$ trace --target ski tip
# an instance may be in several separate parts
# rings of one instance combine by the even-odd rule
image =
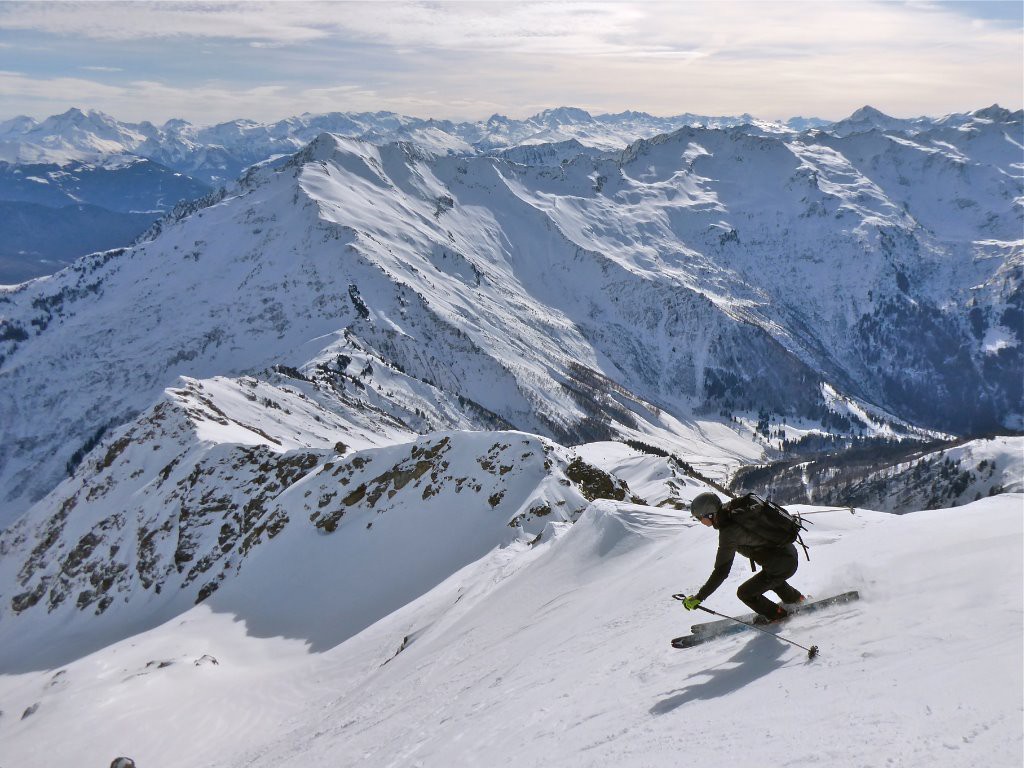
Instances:
[[[817,645],[812,645],[808,652],[808,660],[812,660],[818,656],[819,650]]]

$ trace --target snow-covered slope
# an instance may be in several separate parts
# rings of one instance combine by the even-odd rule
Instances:
[[[105,430],[146,409],[179,374],[198,378],[259,372],[278,364],[309,372],[330,369],[348,397],[386,412],[414,430],[508,426],[572,443],[630,434],[672,447],[703,434],[702,421],[725,419],[750,436],[763,415],[805,430],[821,424],[838,392],[901,420],[949,431],[1012,426],[1020,421],[1024,290],[1020,217],[1021,172],[1012,148],[1021,120],[972,127],[957,154],[878,133],[836,137],[690,128],[632,146],[617,159],[581,154],[565,162],[527,166],[499,157],[438,157],[405,143],[379,146],[325,134],[289,160],[255,168],[220,202],[164,224],[158,237],[129,250],[86,258],[58,276],[0,292],[0,419],[8,432],[0,447],[5,504],[12,515],[58,483],[70,458]],[[889,167],[913,168],[931,182],[905,186]],[[751,442],[746,458],[761,456],[766,446]],[[854,430],[892,429],[862,421]]]
[[[521,432],[438,432],[420,437],[371,409],[347,409],[312,382],[283,378],[279,386],[249,378],[185,381],[127,427],[116,431],[86,456],[73,475],[0,536],[0,643],[10,652],[4,666],[60,662],[65,655],[100,646],[182,612],[191,604],[210,599],[246,613],[252,631],[304,636],[319,648],[333,645],[403,605],[449,575],[452,563],[468,564],[497,545],[519,538],[535,540],[550,520],[572,521],[593,497],[634,498],[627,486],[553,443]],[[348,595],[330,616],[309,608],[282,613],[290,595],[328,584]],[[426,553],[418,545],[440,528],[449,532]],[[56,627],[75,639],[71,644],[47,642]],[[269,614],[260,607],[271,593],[280,596]]]
[[[1024,493],[1024,437],[995,437],[990,439],[971,441],[956,447],[926,455],[912,461],[882,468],[850,483],[842,494],[851,503],[887,510],[926,509],[958,505],[1001,493]]]
[[[62,666],[0,676],[0,759],[4,764],[101,765],[123,753],[147,768],[187,765],[228,766],[481,765],[640,766],[734,762],[755,755],[764,765],[827,763],[831,765],[941,765],[948,768],[1017,764],[1022,748],[1021,495],[993,497],[958,509],[890,516],[865,510],[820,512],[808,537],[813,553],[792,581],[812,596],[858,588],[860,602],[791,620],[774,632],[822,650],[817,660],[769,635],[740,634],[682,652],[667,643],[699,619],[668,598],[672,592],[693,590],[705,579],[714,556],[714,534],[688,521],[685,513],[603,501],[593,504],[574,526],[552,524],[538,543],[518,539],[469,561],[452,557],[451,539],[464,528],[428,523],[411,551],[451,573],[433,589],[340,644],[312,645],[309,636],[266,632],[262,620],[304,611],[334,618],[349,606],[352,594],[326,580],[306,580],[305,589],[215,597],[162,625]],[[289,541],[290,567],[304,573],[324,562],[318,550],[338,540],[302,537]],[[707,604],[724,612],[741,612],[733,590],[748,575],[740,566]],[[251,570],[290,581],[296,578],[281,562],[251,562]],[[384,601],[394,590],[367,578],[358,589]]]

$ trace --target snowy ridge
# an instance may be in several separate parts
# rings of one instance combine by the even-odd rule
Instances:
[[[629,435],[671,447],[701,436],[707,422],[734,416],[742,425],[781,415],[805,429],[830,413],[822,385],[904,422],[946,432],[1012,426],[1021,420],[1023,253],[1019,239],[1021,176],[1010,135],[1022,126],[988,121],[967,132],[960,154],[979,151],[970,161],[930,148],[925,134],[897,141],[876,132],[842,138],[691,128],[633,145],[618,158],[580,154],[556,167],[515,163],[496,157],[438,157],[411,144],[381,145],[325,134],[288,160],[253,168],[233,190],[133,248],[83,259],[62,274],[0,292],[0,416],[10,429],[0,455],[9,518],[58,483],[72,454],[95,442],[97,433],[144,410],[181,374],[199,379],[262,372],[278,364],[318,375],[344,402],[372,410],[413,431],[514,427],[568,444]],[[935,183],[905,186],[889,166],[935,173]],[[754,444],[743,455],[756,460],[767,446]],[[191,297],[187,314],[176,310],[183,295]]]
[[[108,439],[85,458],[73,478],[66,481],[0,539],[5,556],[3,566],[4,604],[0,617],[12,617],[39,604],[49,612],[71,607],[97,615],[143,591],[158,595],[166,589],[174,611],[174,591],[188,587],[187,606],[197,595],[210,593],[224,576],[238,568],[246,551],[277,534],[288,518],[275,501],[282,491],[337,453],[339,434],[361,448],[373,444],[374,433],[324,409],[292,388],[280,389],[255,380],[201,382],[186,380],[182,389],[169,391],[165,399]],[[378,427],[378,441],[396,436]]]
[[[151,124],[134,125],[122,123],[96,110],[83,111],[75,107],[60,115],[54,115],[39,123],[23,116],[4,122],[0,127],[0,160],[21,163],[55,163],[62,164],[77,160],[90,159],[131,152],[156,131]]]
[[[710,568],[715,540],[682,513],[604,501],[591,505],[574,526],[553,524],[538,545],[515,540],[456,570],[436,587],[343,643],[311,652],[308,643],[267,635],[213,599],[170,622],[59,668],[0,677],[0,699],[11,716],[0,721],[4,762],[34,762],[45,743],[47,765],[63,768],[126,754],[153,768],[199,763],[214,766],[340,766],[374,764],[633,766],[674,764],[681,752],[699,763],[720,761],[724,742],[739,755],[756,752],[769,764],[826,760],[833,764],[940,764],[949,768],[1014,764],[1022,746],[1019,693],[1024,677],[1020,655],[1021,495],[986,499],[965,507],[895,517],[865,510],[819,511],[808,538],[814,555],[793,581],[813,596],[856,587],[863,596],[857,604],[793,619],[780,630],[783,635],[822,648],[818,660],[769,636],[743,634],[682,652],[667,644],[695,620],[668,596],[700,585]],[[266,610],[333,612],[347,603],[344,593],[320,583],[313,589],[265,595]],[[749,574],[739,567],[708,604],[727,613],[741,613],[734,587]],[[435,548],[451,531],[434,530],[421,549],[447,558]],[[764,736],[764,711],[772,712],[771,739]],[[140,727],[159,711],[163,728]],[[830,735],[827,743],[806,737],[809,729]],[[295,538],[295,564],[308,540]],[[728,721],[727,731],[705,725]]]
[[[515,432],[442,432],[402,442],[403,433],[322,408],[311,384],[273,385],[245,378],[204,382],[185,380],[183,386],[93,450],[71,477],[0,537],[0,637],[11,652],[6,663],[25,664],[47,645],[40,640],[56,625],[73,627],[79,646],[107,642],[166,619],[215,594],[217,604],[244,605],[251,622],[265,612],[246,595],[281,595],[273,610],[278,634],[309,633],[313,645],[334,644],[359,631],[449,575],[452,562],[468,563],[496,546],[519,538],[536,541],[549,521],[573,521],[593,497],[630,498],[628,487],[543,438]],[[324,623],[321,614],[281,614],[289,593],[330,582],[349,595],[335,622]],[[428,552],[420,551],[418,543],[437,529],[450,532]],[[388,595],[355,589],[369,580]]]
[[[700,469],[682,465],[676,457],[651,454],[619,442],[597,442],[574,447],[574,451],[586,462],[626,481],[631,491],[646,500],[651,506],[681,509],[686,505],[691,497],[708,489],[707,484],[694,475],[694,468],[698,472],[706,467],[701,463]],[[719,444],[724,452],[728,447],[728,441],[723,439]]]

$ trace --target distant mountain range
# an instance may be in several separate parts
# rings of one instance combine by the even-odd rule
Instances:
[[[469,122],[414,118],[390,112],[305,114],[270,123],[241,119],[205,127],[195,126],[185,120],[173,119],[158,127],[149,122],[125,123],[97,111],[74,108],[40,122],[24,115],[0,123],[0,161],[19,164],[35,163],[64,165],[72,161],[92,162],[118,155],[132,155],[150,160],[214,186],[231,181],[246,167],[274,156],[293,153],[323,132],[358,138],[377,144],[407,141],[435,154],[485,153],[524,145],[551,144],[573,140],[591,148],[615,152],[639,139],[670,133],[684,127],[727,128],[743,125],[767,133],[785,134],[820,129],[842,136],[874,129],[913,133],[936,126],[957,127],[985,119],[1004,121],[1009,113],[995,105],[991,108],[937,118],[897,119],[866,105],[841,122],[799,117],[780,122],[760,120],[749,115],[715,117],[686,113],[665,118],[634,111],[595,115],[579,108],[564,107],[546,110],[522,120],[495,114],[483,121]]]
[[[98,111],[73,109],[40,122],[23,115],[0,124],[0,202],[7,203],[0,231],[0,283],[14,283],[53,272],[89,252],[128,245],[179,201],[195,199],[232,181],[249,166],[295,152],[324,132],[357,138],[379,145],[405,141],[432,155],[467,155],[506,152],[507,158],[526,164],[559,162],[583,151],[595,157],[602,153],[617,153],[636,140],[667,134],[684,127],[717,128],[747,126],[747,132],[781,136],[820,128],[839,136],[875,129],[913,134],[935,125],[954,128],[984,119],[1005,120],[1008,113],[996,107],[942,118],[895,119],[867,106],[835,124],[815,118],[794,118],[783,123],[758,120],[751,116],[715,117],[687,114],[663,118],[633,111],[595,116],[579,108],[549,109],[521,121],[496,114],[484,121],[464,122],[414,118],[389,112],[306,114],[271,123],[237,120],[202,128],[177,118],[158,126],[148,122],[126,124]]]
[[[797,118],[790,125],[757,120],[748,114],[737,117],[715,117],[687,114],[663,118],[632,111],[594,116],[582,109],[562,107],[519,120],[496,114],[483,121],[469,122],[413,118],[390,112],[306,114],[271,123],[240,119],[202,128],[180,119],[170,120],[158,127],[148,122],[126,124],[98,111],[73,109],[40,122],[22,115],[0,124],[0,162],[65,164],[72,161],[94,161],[114,155],[133,155],[149,159],[213,185],[232,181],[244,168],[278,154],[292,154],[324,131],[380,144],[406,140],[435,153],[471,154],[527,144],[546,144],[575,139],[586,146],[616,152],[639,138],[648,138],[684,127],[730,127],[744,124],[758,126],[767,131],[787,132],[829,125],[825,120]]]

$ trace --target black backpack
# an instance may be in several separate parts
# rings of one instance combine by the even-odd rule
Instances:
[[[781,506],[751,493],[739,498],[729,505],[731,520],[746,531],[763,540],[766,546],[784,546],[798,541],[805,553],[805,557],[809,560],[808,549],[801,536],[801,532],[806,530],[805,522],[800,515],[791,513]]]

